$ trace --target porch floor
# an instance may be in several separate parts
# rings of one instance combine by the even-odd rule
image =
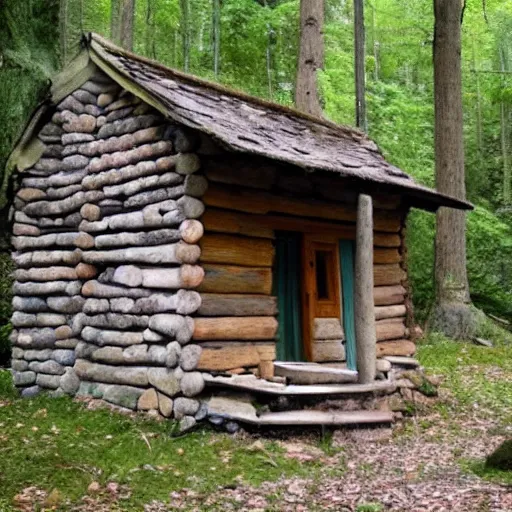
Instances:
[[[326,365],[322,365],[317,363],[301,362],[283,362],[279,361],[274,363],[275,376],[285,377],[290,384],[308,385],[353,383],[357,382],[358,374],[356,371],[349,370],[345,368],[337,368]]]

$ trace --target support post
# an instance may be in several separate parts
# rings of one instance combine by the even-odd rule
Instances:
[[[374,381],[376,370],[376,336],[374,310],[373,285],[373,212],[372,199],[369,195],[359,194],[358,201],[356,232],[356,247],[355,270],[354,299],[357,367],[360,383],[369,383]]]

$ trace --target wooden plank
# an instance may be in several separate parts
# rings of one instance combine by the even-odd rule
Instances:
[[[397,319],[400,320],[396,322],[384,321],[379,321],[375,323],[375,328],[377,339],[377,341],[391,340],[405,337],[406,331],[406,327],[403,319]]]
[[[378,320],[387,319],[397,317],[402,317],[406,315],[406,307],[403,303],[399,305],[382,306],[375,307],[375,319]]]
[[[374,287],[373,296],[374,294],[374,302],[376,306],[386,305],[403,304],[405,300],[405,295],[406,291],[404,287],[400,285],[396,285],[392,286],[378,286]]]
[[[251,367],[258,366],[261,361],[271,361],[275,359],[275,343],[262,344],[250,343],[232,343],[224,344],[219,342],[215,343],[210,342],[201,345],[202,350],[198,366],[198,370],[215,371],[224,371],[244,367]]]
[[[377,357],[392,356],[412,356],[416,351],[416,346],[412,341],[404,339],[398,340],[377,342]]]
[[[265,165],[264,163],[257,162],[253,162],[253,159],[243,158],[238,158],[232,159],[224,157],[221,159],[209,162],[204,172],[209,181],[233,185],[237,185],[260,189],[269,190],[273,185],[276,179],[276,166]]]
[[[216,293],[260,294],[270,295],[272,288],[272,270],[267,267],[245,267],[224,265],[204,264],[205,277],[202,283],[197,289],[199,292]]]
[[[268,380],[273,378],[274,376],[274,362],[272,361],[260,361],[260,363],[258,367],[259,374],[259,378]]]
[[[277,298],[272,296],[262,295],[226,294],[211,294],[201,293],[201,306],[196,314],[200,316],[273,316],[277,315]]]
[[[398,263],[402,261],[402,257],[398,250],[399,249],[394,249],[374,248],[374,264],[387,264]]]
[[[274,340],[277,332],[278,323],[275,317],[269,316],[261,316],[259,317],[227,317],[205,318],[194,318],[194,328],[193,339],[198,341],[213,340]]]
[[[287,378],[289,383],[309,385],[318,384],[325,384],[353,382],[357,382],[357,372],[346,369],[334,368],[314,363],[298,363],[274,362],[275,374]]]
[[[377,264],[373,266],[374,274],[374,286],[395,285],[402,284],[400,283],[406,279],[406,274],[399,264]]]
[[[356,218],[356,210],[336,203],[331,203],[303,198],[299,199],[276,195],[265,192],[255,191],[242,188],[229,188],[225,186],[211,185],[202,199],[205,205],[236,210],[249,213],[265,215],[272,212],[308,217],[354,222]],[[376,230],[395,233],[399,231],[401,226],[401,217],[397,212],[381,211],[376,211],[374,222]]]
[[[230,264],[245,266],[252,266],[271,267],[275,256],[275,250],[271,241],[266,239],[227,235],[228,234],[211,234],[207,233],[201,239],[199,244],[201,249],[201,253],[200,262]]]
[[[288,385],[270,382],[251,376],[234,376],[230,377],[218,376],[213,376],[207,374],[203,376],[207,386],[218,386],[276,396],[319,396],[332,395],[363,394],[376,392],[393,393],[397,387],[393,382],[387,380],[383,381],[377,381],[367,384],[337,384],[315,385]]]
[[[297,425],[345,425],[368,424],[393,423],[393,413],[386,411],[358,410],[352,411],[340,411],[336,410],[330,411],[304,410],[276,412],[265,413],[259,416],[256,424],[272,426]]]

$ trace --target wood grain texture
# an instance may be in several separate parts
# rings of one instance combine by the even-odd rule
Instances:
[[[274,340],[277,332],[278,322],[274,317],[219,317],[215,318],[194,318],[194,328],[193,339],[197,341],[214,340]]]
[[[407,309],[405,304],[401,304],[399,305],[383,306],[379,306],[374,308],[375,312],[375,319],[378,320],[393,318],[398,317],[403,317],[407,314]]]
[[[416,351],[416,346],[412,341],[404,339],[397,340],[377,342],[377,357],[392,356],[412,356]]]
[[[226,294],[215,294],[201,293],[201,306],[198,311],[198,316],[273,316],[277,315],[277,298],[272,296],[264,295]]]
[[[406,290],[402,285],[394,285],[390,286],[376,286],[373,291],[374,299],[375,306],[387,305],[402,304],[404,303]]]
[[[201,254],[200,261],[207,263],[217,263],[238,265],[245,266],[254,266],[271,267],[273,263],[275,252],[274,246],[270,240],[220,234],[210,234],[208,233],[201,238],[200,242]]]
[[[406,331],[405,320],[402,318],[398,318],[393,321],[380,320],[376,322],[375,326],[377,341],[391,340],[405,337]]]
[[[224,371],[244,367],[250,367],[259,366],[261,361],[271,361],[275,360],[275,343],[255,343],[231,342],[227,343],[217,342],[202,343],[202,350],[197,369],[208,371]]]
[[[231,209],[249,213],[265,215],[272,212],[293,215],[334,220],[356,222],[356,209],[333,202],[331,203],[310,199],[300,198],[300,199],[271,194],[266,192],[255,191],[244,188],[223,187],[213,184],[202,198],[206,205],[220,208]],[[375,211],[374,225],[376,230],[395,233],[399,231],[401,224],[401,215],[397,212],[382,211]]]
[[[374,270],[374,285],[379,286],[398,285],[406,278],[406,274],[399,264],[377,264],[373,266]]]
[[[394,249],[374,248],[374,264],[388,264],[399,263],[402,259],[398,249]]]
[[[259,294],[270,295],[272,288],[272,270],[267,267],[246,267],[227,265],[204,264],[203,267],[205,274],[204,280],[197,290],[200,292],[215,293]]]
[[[208,207],[201,219],[207,232],[231,233],[255,237],[268,238],[274,238],[274,230],[263,222],[261,220],[261,216],[246,214],[234,211],[218,209],[212,207]]]

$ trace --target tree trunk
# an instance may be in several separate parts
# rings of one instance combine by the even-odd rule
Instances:
[[[354,50],[355,82],[356,104],[356,126],[364,131],[367,131],[366,114],[365,87],[365,38],[364,15],[364,0],[354,0]]]
[[[213,0],[213,16],[212,20],[213,30],[213,53],[214,75],[216,79],[219,75],[220,61],[220,0]]]
[[[119,26],[120,36],[120,45],[124,48],[131,51],[133,50],[133,34],[134,22],[135,0],[120,0]]]
[[[461,199],[465,199],[462,98],[461,75],[461,2],[457,0],[435,0],[434,61],[435,137],[436,186],[439,192]],[[469,287],[466,270],[466,242],[465,238],[466,218],[463,211],[442,207],[437,212],[435,263],[436,303],[431,319],[431,328],[458,339],[471,337],[474,333],[473,317],[470,307]]]
[[[187,72],[189,71],[190,59],[190,5],[189,0],[180,0],[181,12],[181,30],[182,44],[183,66],[184,71]]]
[[[147,57],[155,58],[154,52],[155,48],[154,37],[155,28],[154,17],[154,9],[153,0],[147,0],[146,19],[145,47],[145,53]]]
[[[61,63],[64,66],[68,61],[68,0],[60,0],[59,17],[59,33],[60,41]]]
[[[500,105],[500,120],[501,144],[503,167],[503,204],[507,205],[511,202],[509,153],[508,142],[508,106],[502,98]],[[500,68],[501,73],[502,88],[505,88],[504,77],[504,73],[508,71],[506,55],[503,41],[499,46]]]
[[[300,7],[300,44],[295,95],[295,102],[296,108],[310,114],[318,116],[322,116],[322,109],[319,101],[317,79],[317,70],[323,68],[323,36],[324,4],[323,0],[301,0]]]
[[[111,39],[114,43],[119,44],[120,40],[120,29],[119,22],[120,8],[120,4],[121,0],[111,0],[111,8],[110,27]]]

